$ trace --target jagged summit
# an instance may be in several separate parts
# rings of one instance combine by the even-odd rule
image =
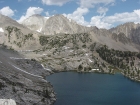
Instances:
[[[23,21],[22,23],[23,25],[28,27],[29,29],[40,32],[47,35],[51,35],[59,33],[67,33],[69,34],[76,33],[86,32],[90,29],[86,27],[78,24],[74,21],[70,19],[69,19],[63,15],[59,14],[52,16],[48,18],[41,16],[37,14],[36,14],[32,16],[31,16]]]
[[[86,33],[90,34],[91,38],[93,42],[97,42],[104,45],[106,44],[110,48],[115,48],[120,50],[124,50],[124,48],[127,50],[132,51],[130,50],[137,51],[137,48],[134,47],[133,43],[139,44],[140,40],[138,37],[140,36],[139,28],[135,28],[139,26],[139,24],[129,23],[124,24],[112,29],[108,30],[104,29],[100,29],[95,26],[89,27],[83,26],[78,24],[74,21],[70,19],[69,19],[63,15],[59,14],[52,16],[48,18],[42,16],[37,14],[35,14],[26,19],[20,24],[17,22],[8,17],[1,15],[0,14],[0,19],[3,21],[0,21],[0,26],[1,31],[6,31],[3,33],[4,34],[0,36],[1,41],[0,42],[3,43],[4,39],[4,38],[8,40],[5,41],[6,46],[7,45],[15,46],[13,48],[17,49],[19,48],[15,45],[21,46],[23,46],[18,49],[23,49],[23,47],[26,49],[35,49],[40,47],[39,41],[40,35],[58,35],[62,33],[65,34],[69,34]],[[11,37],[5,36],[4,35],[5,32],[5,34],[9,34],[7,30],[5,30],[6,25],[7,26],[11,26],[12,30],[10,34]],[[33,34],[32,38],[29,38],[30,34],[31,35]],[[129,35],[125,33],[129,33],[131,37],[128,37]],[[19,30],[18,32],[16,29],[17,27]],[[10,38],[10,42],[9,44],[9,40]],[[117,34],[112,34],[115,33]]]
[[[140,23],[136,24],[133,22],[129,22],[118,26],[114,28],[112,28],[109,30],[113,33],[119,34],[120,33],[124,33],[126,37],[127,37],[133,41],[135,43],[140,44],[140,24],[138,24]]]
[[[111,28],[110,31],[115,32],[113,33],[118,33],[123,32],[123,33],[127,35],[125,36],[129,36],[129,34],[132,29],[136,29],[136,28],[140,27],[140,26],[139,22],[138,24],[136,24],[133,22],[129,22],[119,25],[116,27]]]
[[[43,16],[39,14],[35,14],[29,17],[35,16],[38,17],[43,17]]]
[[[34,14],[36,15],[33,15],[29,17],[22,22],[22,24],[32,30],[36,31],[41,32],[44,25],[47,19],[47,18],[44,17],[38,14]]]

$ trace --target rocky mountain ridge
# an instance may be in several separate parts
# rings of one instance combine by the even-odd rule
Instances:
[[[31,16],[23,21],[21,24],[22,24],[30,29],[38,32],[42,32],[43,26],[44,28],[45,22],[46,22],[48,18],[46,17],[41,16],[41,15],[36,14],[32,16]]]
[[[0,23],[0,44],[15,52],[22,54],[26,59],[18,59],[22,56],[8,56],[14,52],[7,53],[7,57],[0,48],[1,57],[0,55],[0,73],[1,71],[0,85],[1,93],[4,97],[1,96],[1,98],[10,98],[7,96],[12,96],[14,100],[18,100],[19,105],[32,105],[34,102],[38,105],[45,105],[43,104],[51,105],[55,100],[55,96],[50,83],[46,82],[42,77],[47,75],[50,69],[57,72],[60,71],[71,71],[73,70],[79,72],[89,72],[110,73],[114,73],[116,69],[120,71],[129,78],[140,81],[140,72],[139,70],[140,66],[139,61],[140,57],[139,50],[140,52],[139,35],[139,24],[129,23],[124,24],[117,27],[109,30],[103,29],[99,29],[95,26],[91,27],[87,27],[79,25],[72,20],[68,19],[62,15],[57,15],[46,19],[39,15],[34,15],[23,21],[23,25],[18,23],[6,16],[0,15],[1,22]],[[32,87],[29,84],[33,86],[37,86],[33,91]],[[15,86],[15,84],[19,84],[23,86],[21,87],[18,85]],[[15,91],[18,96],[13,94]],[[8,90],[11,93],[7,93]],[[19,80],[19,82],[16,81]],[[31,102],[28,101],[31,100]]]
[[[140,44],[140,37],[139,39],[140,35],[139,37],[140,34],[139,28],[140,30],[140,24],[138,23],[136,24],[132,22],[128,22],[130,23],[126,23],[118,26],[114,28],[112,28],[109,30],[113,33],[120,34],[120,33],[124,34],[127,38],[131,39],[134,43],[139,44]]]
[[[47,23],[43,23],[43,17],[39,15],[34,15],[25,20],[25,23],[29,21],[30,21],[28,26],[32,26],[32,19],[34,20],[33,23],[33,27],[36,23],[38,29],[40,25],[45,24],[45,27],[42,26],[42,32],[44,33],[40,33],[36,31],[32,31],[28,28],[26,32],[23,30],[25,29],[23,25],[17,23],[17,22],[8,26],[4,27],[4,32],[1,32],[1,38],[5,39],[1,41],[1,44],[9,46],[10,49],[13,49],[19,51],[29,58],[35,58],[41,62],[45,65],[48,64],[55,69],[59,71],[63,70],[67,68],[69,68],[66,70],[75,70],[80,65],[85,63],[85,67],[90,65],[89,64],[94,61],[92,57],[92,52],[90,49],[92,45],[97,44],[96,49],[100,46],[105,45],[112,49],[123,51],[131,51],[138,52],[139,50],[139,45],[134,43],[131,39],[126,36],[125,33],[114,33],[110,31],[112,30],[100,29],[96,28],[98,27],[87,27],[79,25],[71,20],[68,19],[62,15],[58,15],[51,17],[45,21]],[[49,35],[44,34],[45,31],[51,34]],[[48,58],[48,62],[44,59]],[[62,61],[63,61],[63,65],[60,65]],[[61,59],[64,58],[68,58],[69,60],[65,59]],[[75,64],[72,63],[72,61],[75,61]],[[42,21],[39,25],[38,23],[40,21]],[[16,28],[15,24],[18,24]],[[99,57],[98,54],[94,54]],[[80,58],[82,62],[79,62]],[[55,34],[54,30],[56,30]],[[60,63],[56,63],[56,61],[58,62]],[[20,27],[18,27],[19,24]],[[41,57],[43,56],[44,58]],[[69,57],[74,57],[72,58]],[[69,63],[67,62],[70,61]]]
[[[110,40],[114,39],[116,42],[119,41],[123,43],[135,43],[136,45],[133,45],[137,47],[137,48],[135,48],[139,50],[139,46],[138,48],[137,43],[139,45],[140,40],[139,37],[139,30],[140,24],[136,24],[132,22],[124,24],[108,30],[104,29],[99,29],[95,26],[89,27],[83,26],[78,24],[74,21],[72,19],[68,19],[68,18],[62,15],[54,15],[56,16],[49,17],[38,29],[34,29],[32,30],[37,31],[45,35],[53,35],[63,33],[67,34],[82,33],[88,33],[92,34],[92,36],[96,39],[94,40],[102,44],[106,44],[107,41],[101,40],[102,41],[96,37],[101,36],[100,39],[103,35],[104,36],[110,37],[112,38],[108,40]],[[42,18],[46,19],[42,16],[34,15],[23,21],[24,25],[31,29],[32,29],[32,25],[34,26],[36,24],[40,21],[41,24],[42,22],[40,18]],[[31,25],[29,26],[27,25],[29,24],[24,22],[29,21],[33,20],[32,19],[33,18],[39,18],[36,21],[38,22],[33,22],[29,23]],[[110,44],[107,45],[110,46]],[[94,36],[95,34],[96,36]],[[113,43],[112,45],[114,45]],[[114,46],[113,47],[114,49]]]
[[[35,15],[31,16],[23,21],[22,24],[30,29],[34,30],[46,35],[52,35],[60,33],[70,34],[77,33],[87,32],[92,29],[89,28],[78,24],[76,22],[71,19],[66,18],[64,15],[61,15],[60,14],[50,17],[44,17],[39,15]]]

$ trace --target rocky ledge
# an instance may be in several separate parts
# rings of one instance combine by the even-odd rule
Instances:
[[[16,105],[16,102],[14,100],[10,99],[0,99],[0,105]]]
[[[42,77],[50,74],[50,71],[47,70],[42,67],[36,60],[32,60],[26,59],[17,53],[17,52],[0,47],[0,99],[11,99],[15,100],[16,104],[17,105],[54,105],[52,104],[56,101],[55,94],[53,88],[53,86]]]

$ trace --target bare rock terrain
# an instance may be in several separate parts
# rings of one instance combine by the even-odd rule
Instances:
[[[127,23],[108,30],[106,29],[100,29],[94,26],[90,27],[83,26],[78,24],[73,20],[69,19],[62,15],[57,15],[47,18],[39,15],[35,15],[31,16],[22,22],[22,24],[15,21],[8,17],[4,16],[0,14],[0,45],[1,43],[0,52],[0,89],[1,99],[14,99],[17,105],[52,105],[56,100],[52,85],[45,80],[45,75],[46,76],[54,72],[65,71],[71,71],[73,70],[79,72],[90,72],[109,73],[114,74],[115,70],[121,71],[124,75],[132,79],[140,81],[140,72],[139,70],[140,66],[139,62],[140,56],[139,52],[140,50],[140,42],[139,33],[140,25],[133,23]]]
[[[19,105],[52,105],[55,101],[56,100],[52,85],[42,77],[50,74],[50,72],[44,69],[37,61],[33,60],[26,59],[18,53],[12,50],[9,50],[2,47],[0,47],[0,88],[0,98],[3,99],[11,99],[15,100],[16,104]]]

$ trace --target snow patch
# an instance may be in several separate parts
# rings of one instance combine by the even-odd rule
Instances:
[[[19,68],[14,65],[12,65],[13,67],[23,72],[32,76],[39,77],[40,78],[44,78],[41,76],[35,75],[25,71]]]
[[[45,17],[45,19],[49,19],[49,17]]]
[[[70,52],[73,52],[75,50],[70,50]]]
[[[63,46],[64,49],[69,49],[71,47]]]
[[[0,32],[4,32],[3,28],[0,27]]]
[[[92,71],[99,71],[99,69],[92,69]]]
[[[73,19],[69,19],[70,23],[72,20]]]
[[[18,50],[18,52],[33,52],[35,50]]]
[[[85,55],[88,56],[87,52]]]
[[[37,32],[41,32],[42,30],[42,26],[40,29],[36,30]]]
[[[10,57],[10,59],[30,59],[28,58],[22,58]]]
[[[2,63],[1,60],[0,63]]]
[[[94,62],[92,60],[88,58],[89,60],[89,62]]]
[[[46,70],[48,71],[52,71],[49,69],[45,68],[43,64],[40,65]]]

